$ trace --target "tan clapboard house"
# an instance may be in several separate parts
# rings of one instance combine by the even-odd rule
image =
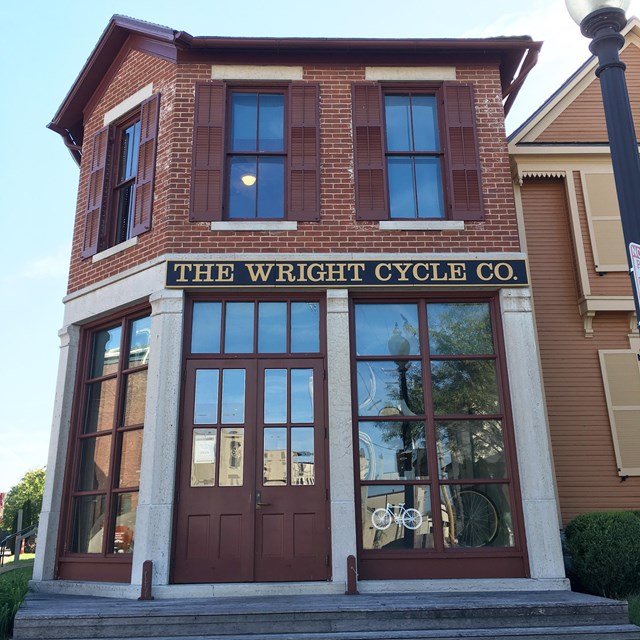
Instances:
[[[522,239],[529,256],[541,360],[562,520],[564,524],[582,512],[640,508],[640,366],[637,356],[640,346],[618,208],[599,82],[595,75],[598,60],[591,58],[510,137],[509,143]],[[624,30],[625,44],[620,56],[627,66],[627,77],[636,130],[640,130],[640,22],[634,17]]]

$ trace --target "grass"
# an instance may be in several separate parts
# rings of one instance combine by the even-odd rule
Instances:
[[[28,590],[28,583],[32,575],[32,566],[22,566],[22,560],[14,570],[7,570],[0,575],[0,640],[6,640],[9,636],[12,630],[14,617]]]
[[[4,561],[2,566],[0,566],[0,575],[6,571],[14,569],[18,566],[32,566],[35,555],[34,553],[28,554],[24,553],[20,555],[20,559],[17,566],[15,566],[14,561],[14,555],[4,557]]]
[[[629,595],[628,598],[629,611],[630,623],[640,626],[640,595]]]

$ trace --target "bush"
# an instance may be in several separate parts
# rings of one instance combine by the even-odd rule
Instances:
[[[578,590],[597,595],[613,598],[624,598],[631,594],[640,593],[640,511],[586,513],[577,517],[566,526],[566,541],[572,562],[573,581]]]
[[[28,590],[28,583],[31,578],[32,568],[23,568],[14,570],[0,575],[0,640],[8,637],[12,629],[14,617]]]

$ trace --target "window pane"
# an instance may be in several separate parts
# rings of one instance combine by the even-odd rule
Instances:
[[[135,202],[134,191],[135,189],[133,181],[122,186],[116,191],[117,205],[117,216],[115,228],[115,243],[117,244],[126,240],[132,237],[133,219],[133,211]]]
[[[129,426],[140,425],[144,423],[146,400],[146,393],[148,372],[147,369],[127,375],[125,381],[126,387],[126,391],[124,413],[124,426]]]
[[[501,423],[497,421],[475,421],[443,421],[436,424],[439,469],[440,477],[449,480],[507,478],[502,430]]]
[[[225,331],[225,340],[224,349],[225,353],[250,353],[254,351],[254,303],[250,302],[239,302],[237,303],[227,303],[226,308]]]
[[[150,344],[150,340],[151,318],[148,316],[131,322],[131,329],[130,344],[128,360],[128,367],[134,367],[148,364],[148,359]]]
[[[215,485],[216,440],[217,434],[215,429],[205,429],[197,428],[193,430],[192,453],[191,476],[191,487],[209,487]]]
[[[113,328],[100,331],[93,335],[93,348],[91,372],[90,377],[93,378],[99,377],[113,373],[117,371],[120,352],[121,330],[121,325]]]
[[[119,183],[136,176],[137,170],[138,154],[140,135],[140,122],[139,120],[122,131],[120,152],[119,165]]]
[[[315,302],[291,302],[291,353],[313,353],[318,352],[320,348],[319,329],[319,304]]]
[[[449,415],[462,414],[466,415],[483,414],[496,414],[500,412],[495,365],[494,360],[450,360],[431,362],[434,413],[438,415]]]
[[[104,525],[105,496],[85,496],[74,499],[74,515],[71,551],[77,553],[102,553],[102,549]]]
[[[429,331],[429,344],[432,355],[451,355],[494,354],[489,305],[485,303],[436,303],[427,305],[427,312]]]
[[[257,176],[257,157],[230,157],[229,198],[228,217],[232,219],[251,218],[256,218]]]
[[[390,218],[416,218],[415,188],[413,163],[411,157],[390,157],[388,160],[388,177],[390,208]]]
[[[232,93],[231,100],[231,138],[230,142],[232,151],[257,151],[257,101],[258,95],[254,93]]]
[[[136,514],[138,503],[138,491],[131,493],[125,493],[117,495],[117,504],[113,546],[113,553],[133,553],[135,532]]]
[[[194,412],[194,424],[217,424],[218,420],[218,396],[219,370],[215,369],[202,369],[196,371]]]
[[[266,369],[264,373],[264,424],[279,424],[287,422],[288,388],[287,373],[287,369]]]
[[[424,486],[408,485],[394,485],[381,486],[361,486],[362,525],[363,545],[364,550],[385,549],[422,549],[434,547],[431,511],[430,489]]]
[[[259,123],[259,134],[258,149],[261,151],[267,151],[276,152],[284,150],[284,94],[260,94],[260,100]]]
[[[122,433],[122,443],[118,487],[127,488],[139,487],[140,477],[141,459],[143,436],[143,430],[139,429]]]
[[[219,486],[243,486],[244,429],[240,429],[222,428],[221,432]]]
[[[291,428],[291,485],[315,485],[314,451],[314,428]]]
[[[291,422],[299,424],[310,423],[314,423],[313,390],[313,369],[291,369]]]
[[[287,484],[287,428],[264,428],[264,452],[263,481],[263,486],[281,486]]]
[[[191,339],[191,353],[220,353],[221,321],[222,303],[218,302],[195,302],[193,306],[192,334]]]
[[[388,422],[359,422],[359,446],[360,476],[361,480],[379,480],[422,479],[428,477],[428,468],[425,439],[424,423],[420,421]]]
[[[402,362],[384,361],[386,362],[357,362],[357,376],[358,414],[364,416],[420,415],[424,414],[423,388],[421,367],[419,361]]]
[[[387,151],[412,151],[411,140],[410,101],[409,96],[394,96],[388,95],[384,97],[385,107],[385,124]]]
[[[418,308],[416,304],[358,304],[355,308],[356,340],[356,350],[358,355],[377,355],[381,356],[396,355],[420,355],[418,328]]]
[[[222,393],[222,418],[221,422],[224,424],[240,424],[245,422],[245,369],[227,369],[223,370]]]
[[[418,213],[418,218],[443,218],[445,213],[444,208],[440,159],[437,157],[420,157],[415,159],[415,167],[417,191]]]
[[[267,302],[258,304],[258,353],[286,353],[287,307],[287,302]]]
[[[111,448],[111,435],[96,437],[80,440],[79,468],[77,486],[77,491],[87,491],[106,490],[109,486],[109,471]]]
[[[105,381],[91,384],[88,386],[87,397],[87,405],[83,433],[93,433],[99,431],[112,429],[113,425],[115,408],[116,384],[116,379],[110,379]]]
[[[284,157],[264,157],[258,159],[257,204],[257,218],[284,218]]]
[[[413,146],[414,151],[439,151],[439,145],[438,123],[436,97],[433,95],[412,95],[412,102]]]

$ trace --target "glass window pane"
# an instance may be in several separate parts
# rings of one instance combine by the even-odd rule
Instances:
[[[87,491],[106,490],[109,486],[109,472],[111,448],[111,434],[106,436],[94,437],[80,440],[79,467],[77,486],[77,491]]]
[[[284,94],[261,94],[259,98],[259,132],[258,149],[261,151],[279,152],[284,150]]]
[[[201,369],[196,371],[194,410],[194,424],[217,424],[218,420],[218,394],[219,370],[215,369]]]
[[[119,169],[119,182],[125,181],[135,176],[137,172],[138,153],[140,136],[140,122],[139,120],[122,131],[120,148]]]
[[[264,428],[264,450],[263,457],[264,461],[263,472],[263,486],[282,486],[287,484],[287,428],[271,428]]]
[[[314,430],[311,426],[310,428],[291,428],[291,485],[315,485],[314,448]]]
[[[432,355],[482,355],[494,353],[489,305],[485,303],[429,303],[427,307],[427,312],[429,331],[429,345]]]
[[[420,421],[388,421],[383,422],[359,422],[359,456],[360,476],[361,480],[378,480],[423,479],[428,477],[428,469],[424,422]]]
[[[475,421],[443,421],[436,424],[438,458],[440,478],[449,480],[507,478],[501,421]]]
[[[265,302],[258,305],[258,353],[286,353],[287,309],[287,302]]]
[[[150,343],[151,318],[148,316],[131,322],[131,328],[130,343],[128,359],[128,367],[134,367],[148,364],[148,360]]]
[[[291,353],[313,353],[318,352],[320,348],[319,327],[319,304],[316,302],[291,302]]]
[[[124,426],[129,426],[140,425],[144,423],[148,371],[146,369],[141,371],[127,375],[125,379],[126,389],[124,415]]]
[[[430,489],[426,486],[408,485],[391,485],[383,486],[361,486],[361,515],[363,546],[364,550],[385,549],[429,549],[434,547],[433,529],[431,511]]]
[[[229,194],[229,203],[227,215],[230,219],[256,218],[257,176],[257,157],[251,157],[241,156],[241,157],[230,157]]]
[[[494,360],[449,360],[447,361],[433,361],[431,365],[433,392],[433,407],[435,415],[459,415],[496,414],[500,412],[495,364]]]
[[[258,94],[254,93],[232,93],[231,100],[231,138],[230,143],[232,151],[257,151],[257,104]]]
[[[222,390],[222,417],[221,422],[224,424],[240,424],[245,422],[245,379],[246,373],[244,369],[223,369]]]
[[[243,462],[244,450],[244,429],[221,428],[219,486],[243,486],[243,470],[244,466]]]
[[[207,429],[197,428],[193,430],[191,473],[191,487],[209,487],[215,485],[216,440],[217,436],[216,429]]]
[[[412,108],[413,140],[413,150],[418,151],[438,151],[439,147],[438,120],[436,98],[434,95],[412,95]]]
[[[140,478],[141,458],[142,451],[143,433],[142,429],[137,430],[122,432],[122,446],[120,460],[120,465],[118,483],[117,487],[128,488],[139,487]]]
[[[358,414],[364,416],[386,416],[407,415],[411,416],[424,414],[424,404],[421,366],[419,361],[400,362],[387,361],[383,362],[357,362],[357,380]]]
[[[85,496],[74,499],[74,511],[73,530],[71,546],[71,551],[77,553],[102,553],[103,534],[104,528],[105,496]]]
[[[264,424],[279,424],[287,422],[288,390],[287,369],[265,369],[264,376]]]
[[[99,431],[112,429],[114,420],[116,388],[116,379],[112,379],[101,382],[95,383],[88,385],[87,396],[87,405],[83,433],[93,433]]]
[[[415,166],[417,193],[418,209],[418,218],[443,218],[445,214],[444,207],[440,157],[423,157],[415,159]]]
[[[356,340],[356,351],[358,355],[377,355],[381,356],[398,355],[420,355],[420,350],[418,328],[418,308],[416,304],[358,304],[355,308]]]
[[[441,504],[445,547],[471,548],[486,547],[515,547],[512,512],[507,484],[479,484],[477,485],[441,485]]]
[[[250,353],[254,351],[254,303],[250,302],[235,302],[226,304],[225,335],[225,345],[224,349],[225,353]]]
[[[386,95],[384,99],[385,107],[385,126],[387,151],[412,151],[411,140],[410,101],[409,96],[398,96]]]
[[[138,492],[118,494],[117,499],[116,514],[113,545],[113,553],[133,553],[135,533],[136,517],[138,502]]]
[[[258,159],[257,204],[257,218],[284,218],[284,157],[264,157]]]
[[[120,352],[121,326],[100,331],[93,335],[93,348],[91,372],[90,377],[94,378],[117,372]]]
[[[411,157],[388,157],[388,180],[390,207],[390,216],[392,219],[397,218],[416,218],[416,202],[415,200],[416,192],[413,161]]]
[[[222,303],[218,302],[194,302],[193,309],[191,348],[191,353],[220,353],[221,323]]]
[[[314,419],[313,394],[313,369],[291,369],[291,422],[296,424],[313,423]]]

